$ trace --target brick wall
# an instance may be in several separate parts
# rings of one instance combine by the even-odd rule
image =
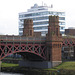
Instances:
[[[62,37],[60,33],[60,32],[59,28],[60,30],[59,25],[59,17],[57,16],[51,16],[50,15],[49,20],[48,33],[46,39],[47,42],[46,43],[47,47],[49,47],[48,50],[48,56],[47,56],[49,61],[61,61],[61,55],[62,41]],[[49,52],[50,52],[50,53],[49,54]]]

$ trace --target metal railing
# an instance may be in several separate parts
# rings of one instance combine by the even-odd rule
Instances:
[[[34,40],[32,41],[36,40],[43,41],[44,40],[45,42],[46,38],[44,37],[28,37],[16,36],[0,36],[0,40]]]

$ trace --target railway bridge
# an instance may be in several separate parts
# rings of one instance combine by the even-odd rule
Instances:
[[[7,35],[0,35],[0,60],[1,60],[7,56],[14,53],[18,53],[23,56],[23,61],[19,62],[20,64],[20,66],[32,67],[43,68],[49,68],[59,65],[61,63],[62,63],[61,55],[61,51],[62,47],[67,45],[68,46],[75,45],[75,42],[71,40],[70,43],[67,38],[67,41],[65,37],[63,40],[61,33],[60,35],[59,21],[59,17],[57,16],[49,16],[49,20],[48,33],[45,37],[41,36],[41,33],[39,32],[34,32],[33,29],[33,20],[31,19],[25,19],[24,21],[23,36],[17,36],[11,35],[13,36]]]

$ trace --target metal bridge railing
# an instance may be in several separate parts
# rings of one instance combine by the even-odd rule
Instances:
[[[44,37],[28,37],[16,36],[0,36],[0,40],[34,40],[32,41],[37,40],[43,41],[41,40],[46,40],[46,38]]]

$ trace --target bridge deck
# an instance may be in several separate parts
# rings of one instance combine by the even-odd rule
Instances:
[[[36,41],[34,42],[39,41],[45,41],[46,39],[46,37],[30,37],[18,36],[0,36],[0,40],[3,41]]]

